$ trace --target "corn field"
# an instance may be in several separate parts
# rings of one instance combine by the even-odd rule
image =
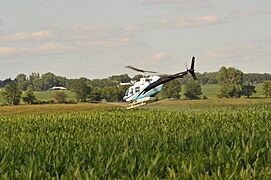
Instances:
[[[0,116],[0,179],[122,179],[209,179],[271,179],[271,173],[271,105],[255,105],[251,106],[230,108],[190,111],[163,111],[142,109],[129,111],[121,109],[91,111],[93,112],[73,112]]]

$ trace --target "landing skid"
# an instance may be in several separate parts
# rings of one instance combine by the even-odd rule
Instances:
[[[148,103],[144,102],[139,102],[141,103],[134,103],[130,104],[130,106],[125,109],[131,109],[135,108],[146,105]]]
[[[148,98],[144,98],[134,102],[131,104],[128,105],[130,106],[125,109],[131,109],[146,105],[148,101],[149,102],[154,101],[157,99],[154,97],[146,97]]]

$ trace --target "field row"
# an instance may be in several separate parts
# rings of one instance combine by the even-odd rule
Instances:
[[[271,105],[249,105],[242,107],[215,109],[207,111],[199,109],[195,111],[174,111],[136,110],[128,111],[120,109],[105,110],[86,112],[74,112],[5,116],[0,116],[0,178],[21,179],[75,178],[92,179],[124,178],[128,179],[133,178],[171,178],[188,179],[193,178],[232,179],[271,178],[271,151],[270,147],[271,137]]]

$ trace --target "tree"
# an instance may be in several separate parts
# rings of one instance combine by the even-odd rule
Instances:
[[[217,79],[217,74],[219,73],[215,72],[206,72],[202,74],[201,74],[197,72],[196,75],[198,77],[198,81],[202,84],[217,84],[218,80]]]
[[[18,74],[16,78],[16,79],[18,86],[21,91],[25,91],[27,88],[29,84],[29,80],[28,82],[27,77],[25,74]]]
[[[101,93],[102,93],[100,89],[101,88],[95,88],[91,91],[90,96],[91,101],[101,101],[101,95],[102,97]]]
[[[6,79],[1,82],[1,86],[0,87],[4,87],[8,84],[14,82],[11,78],[8,78]]]
[[[25,94],[22,98],[23,102],[25,102],[27,104],[34,104],[34,103],[36,100],[36,98],[33,91],[33,87],[32,86],[28,86],[27,90]]]
[[[28,78],[29,79],[29,83],[32,85],[33,89],[33,90],[37,91],[38,89],[36,84],[36,80],[37,82],[40,78],[40,74],[38,73],[31,73]]]
[[[242,88],[242,95],[246,96],[248,98],[254,93],[256,93],[255,86],[251,85],[243,85]]]
[[[53,86],[59,86],[66,87],[68,83],[67,82],[67,78],[66,77],[56,76],[56,81],[55,79],[56,84]]]
[[[268,97],[268,96],[271,97],[271,80],[267,81],[265,81],[263,85],[263,88],[265,96]]]
[[[159,98],[160,97],[163,99],[169,98],[180,99],[181,83],[177,79],[172,81],[171,81],[165,84],[164,85],[162,90],[159,94]]]
[[[56,101],[56,102],[61,103],[65,103],[66,102],[67,94],[63,91],[57,91],[54,93],[54,97]]]
[[[76,93],[76,97],[77,101],[82,102],[86,102],[87,98],[89,95],[91,91],[91,89],[87,84],[85,79],[81,78],[80,79],[74,80],[71,85],[70,88],[72,91]]]
[[[131,81],[131,79],[127,74],[123,74],[121,75],[116,75],[109,77],[109,81],[116,82],[117,84],[122,83],[126,83]]]
[[[201,86],[199,82],[195,81],[189,81],[191,82],[187,82],[185,85],[185,91],[184,95],[189,99],[200,99],[200,97],[198,96],[202,95]]]
[[[218,95],[219,98],[223,98],[223,97],[227,98],[232,97],[241,97],[242,93],[243,75],[243,73],[239,70],[236,69],[232,67],[226,68],[227,67],[223,67],[219,70],[218,75],[218,81],[221,87],[220,89],[220,93]]]
[[[20,102],[22,92],[19,90],[18,85],[17,83],[13,82],[8,84],[5,87],[4,92],[3,90],[2,95],[5,101],[10,105],[18,105]]]
[[[42,79],[36,79],[34,82],[33,86],[36,91],[40,91],[49,90],[45,88],[47,88],[44,80]]]
[[[257,84],[262,83],[267,80],[271,80],[271,74],[263,73],[265,74],[253,73],[246,73],[248,74],[244,74],[244,82],[248,83]]]
[[[112,86],[110,87],[106,87],[102,89],[101,90],[101,99],[105,100],[109,102],[114,102],[119,101],[117,102],[123,101],[123,97],[125,93],[127,87],[121,86]]]
[[[29,76],[29,78],[28,78],[31,83],[33,83],[35,80],[40,79],[40,74],[38,73],[32,72]]]
[[[54,86],[58,85],[58,83],[56,75],[52,74],[54,73],[48,72],[44,74],[41,76],[41,78],[43,81],[43,90],[48,90],[48,89],[53,87]]]
[[[118,95],[117,91],[115,87],[106,87],[102,89],[101,92],[101,99],[105,100],[109,102],[119,101],[118,100]]]
[[[143,75],[139,74],[140,75],[135,75],[132,79],[132,81],[139,81],[142,77],[143,79]]]

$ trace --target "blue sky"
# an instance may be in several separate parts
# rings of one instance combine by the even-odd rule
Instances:
[[[216,71],[222,66],[234,66],[245,72],[271,72],[271,1],[265,0],[224,0],[220,1],[210,0],[90,0],[14,0],[5,1],[0,0],[0,79],[14,77],[19,73],[29,74],[33,72],[51,72],[71,78],[81,77],[96,78],[107,77],[114,74],[128,73],[134,75],[130,70],[123,68],[127,65],[158,71],[162,73],[173,73],[184,70],[185,64],[189,64],[192,56],[196,56],[197,60],[196,69],[201,72],[210,71]]]

